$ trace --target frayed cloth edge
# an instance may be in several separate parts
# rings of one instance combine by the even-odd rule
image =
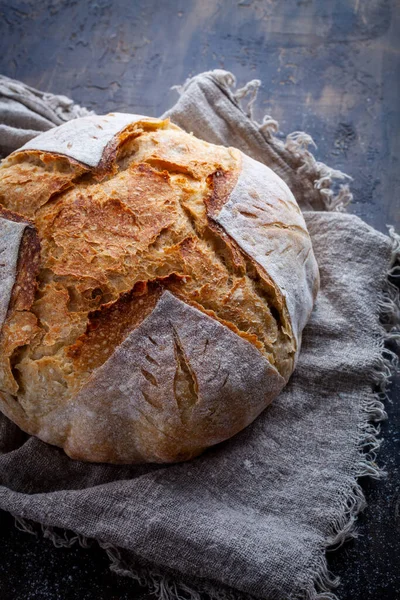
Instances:
[[[198,584],[197,589],[185,583],[181,577],[174,576],[161,569],[145,567],[141,565],[129,564],[123,558],[120,549],[113,544],[94,539],[60,528],[54,528],[17,515],[13,515],[16,528],[24,533],[28,533],[37,537],[41,532],[43,537],[50,540],[56,548],[70,548],[78,543],[82,548],[88,549],[97,543],[106,554],[109,560],[109,568],[112,573],[132,579],[139,585],[145,588],[159,600],[203,600],[203,594],[207,594],[211,600],[257,600],[254,596],[226,587],[221,584],[213,585],[209,580],[203,580]]]
[[[347,183],[340,184],[337,194],[332,190],[337,181],[352,180],[350,176],[340,170],[334,169],[316,160],[309,147],[318,148],[312,137],[303,131],[295,131],[286,135],[286,139],[283,143],[276,135],[279,131],[279,122],[269,115],[264,115],[261,124],[254,119],[253,110],[259,88],[261,84],[261,80],[251,80],[243,87],[232,93],[233,97],[239,106],[242,99],[247,98],[247,104],[243,111],[258,130],[267,140],[273,138],[276,145],[282,147],[299,160],[299,165],[296,172],[300,177],[305,175],[313,180],[314,188],[318,190],[325,210],[330,211],[344,212],[352,200],[353,196]],[[221,79],[225,86],[231,81],[230,88],[236,82],[225,76]],[[218,78],[218,74],[213,73],[214,77]]]
[[[309,147],[318,148],[312,137],[303,131],[294,131],[287,135],[284,143],[275,135],[279,132],[279,122],[269,115],[264,115],[261,124],[254,119],[253,111],[261,81],[256,79],[250,81],[243,87],[235,91],[229,90],[233,98],[260,133],[262,133],[267,140],[273,138],[276,145],[282,147],[299,160],[299,165],[296,171],[299,176],[307,176],[314,181],[314,188],[320,192],[320,196],[325,210],[330,211],[344,212],[353,198],[348,183],[340,184],[336,195],[333,188],[337,181],[352,180],[350,176],[343,172],[332,168],[323,163],[316,160]],[[236,84],[236,80],[232,74],[213,70],[212,75],[226,88],[231,88]],[[245,108],[240,104],[243,99],[248,100]]]

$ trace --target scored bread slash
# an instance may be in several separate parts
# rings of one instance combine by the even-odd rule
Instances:
[[[277,285],[285,298],[293,329],[297,342],[311,313],[318,288],[318,269],[313,255],[311,242],[304,219],[288,186],[271,169],[242,153],[242,168],[237,182],[225,203],[212,217],[239,245],[251,257],[263,268]]]
[[[74,459],[118,463],[186,461],[247,427],[276,396],[291,376],[300,350],[302,332],[312,309],[319,283],[318,270],[307,228],[292,193],[273,171],[236,150],[203,142],[166,120],[119,113],[76,119],[42,134],[5,159],[0,167],[0,325],[0,409],[25,431],[59,447]]]
[[[33,224],[17,214],[0,207],[0,332],[1,332],[10,304],[19,310],[29,309],[33,301],[36,285],[36,276],[38,271],[40,243]]]
[[[5,321],[13,287],[15,283],[17,270],[17,264],[22,237],[26,226],[26,223],[17,223],[0,217],[0,329]]]
[[[60,126],[49,130],[29,141],[15,152],[35,150],[65,155],[91,167],[98,167],[103,158],[104,150],[117,134],[129,125],[144,121],[160,121],[138,115],[134,115],[122,113],[111,113],[104,116],[94,115],[71,120]]]
[[[209,446],[223,441],[253,421],[285,384],[285,380],[254,347],[217,321],[185,303],[166,290],[153,310],[143,321],[117,348],[108,361],[98,369],[77,395],[70,410],[70,428],[66,448],[69,455],[79,460],[110,460],[110,452],[115,462],[129,459],[133,462],[145,454],[155,461],[171,462],[180,454],[180,460],[187,459]],[[98,439],[108,439],[107,447],[99,449]],[[108,420],[101,417],[112,406]],[[141,415],[146,415],[145,427]]]

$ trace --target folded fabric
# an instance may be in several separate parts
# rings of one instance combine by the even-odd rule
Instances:
[[[86,109],[74,104],[72,100],[64,96],[47,93],[32,88],[21,82],[0,75],[0,157],[3,157],[15,150],[40,133],[73,118],[84,116],[92,113]]]
[[[398,294],[388,278],[400,256],[400,240],[392,231],[390,238],[378,232],[353,215],[317,209],[342,208],[351,197],[346,185],[334,191],[333,181],[346,176],[316,161],[306,147],[312,140],[302,132],[293,133],[284,142],[276,137],[277,123],[269,117],[260,126],[241,108],[240,99],[253,94],[257,81],[233,93],[234,77],[227,72],[216,71],[195,76],[180,89],[181,97],[167,115],[180,126],[209,141],[236,146],[275,169],[291,187],[303,209],[314,208],[305,214],[321,274],[321,289],[312,317],[304,332],[302,350],[295,373],[276,401],[248,428],[190,462],[170,465],[113,466],[72,461],[59,449],[24,434],[2,415],[0,422],[0,508],[10,511],[26,529],[30,520],[43,524],[45,533],[61,546],[94,537],[110,556],[112,569],[148,585],[159,599],[191,598],[198,600],[203,590],[213,598],[336,599],[330,590],[338,582],[326,570],[325,547],[340,544],[351,534],[356,513],[365,505],[357,477],[381,475],[374,456],[379,444],[376,427],[371,423],[385,417],[382,396],[394,364],[395,354],[383,348],[386,340],[396,338]],[[53,527],[74,531],[73,537],[61,537]]]

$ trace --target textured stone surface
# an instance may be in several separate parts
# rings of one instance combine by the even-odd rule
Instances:
[[[221,0],[149,0],[81,3],[70,0],[53,0],[49,3],[26,0],[4,0],[0,7],[0,71],[47,91],[70,95],[78,102],[101,113],[114,110],[161,115],[177,98],[169,88],[199,71],[223,67],[236,73],[240,86],[252,77],[263,79],[254,115],[261,121],[264,112],[279,120],[282,133],[303,129],[312,135],[318,145],[317,158],[354,176],[352,211],[383,232],[387,222],[400,227],[399,199],[392,194],[400,185],[399,86],[400,15],[398,0],[236,0],[228,3]],[[395,559],[400,553],[399,404],[388,404],[389,421],[382,426],[384,440],[379,461],[390,473],[385,481],[364,483],[368,506],[358,523],[359,538],[330,556],[330,569],[343,578],[338,593],[342,600],[376,600],[396,598],[400,587]],[[5,600],[84,599],[141,597],[133,583],[108,573],[104,556],[99,550],[63,550],[54,548],[51,543],[14,530],[10,517],[1,518],[3,534],[0,549],[0,596]],[[392,393],[392,398],[399,397],[399,385]]]

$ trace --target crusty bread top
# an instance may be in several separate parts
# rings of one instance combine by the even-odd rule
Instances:
[[[240,372],[235,351],[243,362],[255,352],[264,371],[271,379],[271,391],[258,397],[252,410],[247,407],[243,386],[224,435],[228,436],[264,407],[291,374],[299,347],[302,329],[311,310],[318,283],[318,271],[305,225],[292,194],[273,172],[234,149],[207,144],[164,120],[117,114],[77,120],[50,131],[7,158],[0,167],[0,202],[14,220],[30,221],[31,247],[35,246],[35,288],[22,312],[10,300],[0,337],[0,397],[4,411],[23,428],[88,460],[96,455],[103,460],[130,462],[125,446],[105,452],[106,440],[98,441],[103,450],[78,451],[72,435],[72,406],[85,405],[93,386],[100,385],[101,374],[120,367],[115,362],[128,340],[136,338],[159,308],[168,305],[173,313],[185,305],[194,323],[201,313],[205,328],[220,326],[235,340],[225,344],[226,360]],[[201,426],[198,413],[198,435],[191,432],[182,448],[146,447],[147,457],[162,453],[166,461],[185,452],[188,456],[211,443],[212,424]],[[179,372],[180,359],[176,344],[170,347],[171,369]],[[212,345],[196,368],[211,368],[207,357],[217,356]],[[147,411],[141,418],[143,432],[151,419],[152,404],[149,396]],[[27,269],[12,266],[10,257],[8,268],[17,281]],[[96,419],[111,419],[106,398]],[[221,409],[229,412],[229,399],[220,389]],[[87,440],[92,435],[93,419],[88,420],[85,428]],[[186,337],[184,352],[196,353]],[[190,437],[197,440],[196,450],[191,446]],[[192,402],[187,388],[184,402]],[[82,446],[84,431],[76,437]],[[57,414],[57,426],[51,425]]]

